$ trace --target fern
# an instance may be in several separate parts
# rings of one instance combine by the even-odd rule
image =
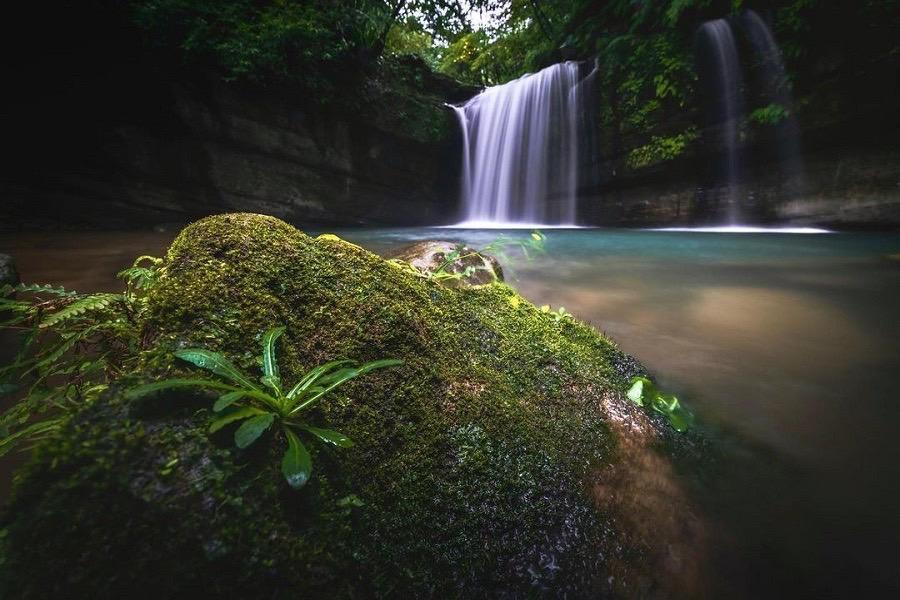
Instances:
[[[12,291],[19,292],[39,294],[49,294],[61,297],[70,297],[77,296],[78,292],[65,290],[63,286],[55,287],[49,284],[42,285],[36,284],[19,284],[15,286],[12,286]]]
[[[68,305],[64,308],[47,316],[40,324],[41,329],[58,325],[67,320],[80,316],[89,311],[101,311],[107,309],[114,303],[123,301],[124,297],[120,294],[112,294],[105,293],[101,294],[96,294],[84,297]]]
[[[132,368],[144,346],[141,335],[146,297],[163,273],[163,259],[143,256],[119,274],[126,282],[126,292],[122,294],[104,293],[86,295],[50,285],[23,284],[0,288],[0,313],[12,315],[0,326],[26,332],[21,348],[11,363],[0,368],[0,394],[15,394],[18,401],[0,416],[0,456],[23,442],[31,443],[54,434],[70,412],[97,398],[119,374]],[[32,294],[27,300],[9,298],[15,291]]]

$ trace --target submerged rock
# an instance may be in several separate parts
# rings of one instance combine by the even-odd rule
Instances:
[[[19,276],[12,256],[5,254],[0,254],[0,288],[4,285],[15,285],[19,283]]]
[[[185,228],[167,252],[165,272],[148,299],[151,317],[143,334],[155,342],[138,374],[74,416],[59,436],[41,445],[22,475],[3,522],[0,592],[11,598],[174,596],[293,598],[325,594],[329,597],[564,597],[697,595],[704,558],[704,530],[676,475],[672,457],[680,436],[624,398],[622,390],[640,367],[597,331],[572,319],[554,320],[504,284],[450,288],[417,276],[335,236],[309,237],[276,218],[234,213],[208,218]],[[261,332],[278,323],[288,328],[280,343],[281,377],[290,382],[314,365],[343,356],[361,360],[400,358],[405,365],[354,379],[311,414],[310,421],[348,434],[357,446],[339,450],[311,444],[314,468],[310,482],[297,492],[287,487],[278,468],[283,442],[272,432],[245,451],[234,449],[230,430],[207,434],[211,396],[175,391],[143,402],[126,402],[121,391],[136,381],[188,371],[169,352],[191,345],[220,351],[254,374]]]
[[[437,240],[429,240],[415,243],[400,249],[390,255],[391,258],[407,262],[423,273],[431,274],[443,268],[442,271],[459,277],[447,279],[446,282],[458,285],[482,285],[504,280],[502,268],[496,258],[481,253],[474,249],[453,242]],[[447,264],[450,256],[454,252],[458,252],[458,258]]]

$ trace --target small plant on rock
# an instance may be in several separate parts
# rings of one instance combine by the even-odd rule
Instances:
[[[542,305],[540,308],[541,312],[549,315],[553,318],[555,323],[559,323],[567,319],[571,320],[575,318],[561,305],[558,310],[553,310],[550,305]]]
[[[147,384],[130,390],[127,395],[130,399],[167,389],[193,387],[223,391],[212,407],[215,415],[208,430],[213,433],[232,423],[241,422],[234,434],[235,446],[243,449],[254,443],[276,422],[288,445],[282,459],[281,468],[284,478],[292,488],[299,489],[308,481],[312,468],[311,456],[299,435],[307,435],[329,444],[344,448],[354,445],[348,437],[336,431],[312,426],[302,419],[303,412],[338,387],[350,380],[375,370],[402,364],[401,360],[387,359],[374,361],[359,365],[349,360],[337,360],[322,364],[310,370],[292,387],[286,390],[282,383],[276,357],[276,342],[285,330],[284,326],[267,330],[262,339],[263,375],[260,379],[261,387],[220,354],[204,349],[187,349],[176,352],[175,356],[219,376],[220,380],[198,379],[170,379]]]
[[[646,406],[666,416],[670,424],[676,431],[685,432],[693,423],[693,414],[681,404],[676,396],[660,392],[652,381],[646,377],[636,376],[631,381],[631,386],[626,394],[629,399],[639,406]]]

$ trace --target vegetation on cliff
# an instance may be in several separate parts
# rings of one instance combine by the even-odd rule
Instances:
[[[599,137],[603,154],[615,157],[618,168],[631,171],[677,159],[690,152],[698,136],[698,94],[694,56],[695,30],[706,19],[727,18],[749,8],[764,14],[784,50],[789,79],[800,89],[797,107],[773,106],[767,98],[749,98],[749,126],[763,135],[790,110],[808,111],[816,121],[834,121],[843,112],[854,110],[861,94],[900,50],[890,24],[898,6],[897,0],[827,3],[816,0],[670,0],[663,2],[564,0],[550,3],[536,0],[355,0],[351,2],[199,2],[183,0],[132,0],[130,16],[154,47],[178,51],[187,62],[217,65],[226,79],[260,82],[289,81],[297,83],[322,102],[368,104],[364,82],[375,74],[407,99],[417,97],[416,74],[397,68],[401,56],[417,56],[422,66],[475,86],[500,84],[563,59],[596,60],[597,120],[602,131]],[[397,123],[426,119],[440,124],[440,115],[408,101],[400,105]],[[446,133],[446,123],[436,128],[420,123],[414,125],[421,139],[441,139]],[[835,47],[833,40],[851,36],[861,44],[849,53]],[[828,98],[828,102],[809,102],[808,96]]]
[[[479,595],[496,593],[588,597],[611,593],[696,593],[705,536],[671,463],[673,450],[694,439],[674,432],[661,417],[635,406],[623,393],[641,367],[588,325],[538,309],[503,283],[450,288],[330,235],[313,239],[272,217],[236,214],[208,218],[186,228],[171,246],[141,309],[138,363],[112,381],[109,389],[78,407],[51,438],[41,443],[18,481],[15,496],[4,514],[0,587],[9,598],[152,594],[169,596],[202,590],[205,595],[280,597],[326,593],[333,596]],[[257,370],[262,335],[275,323],[283,324],[279,378],[293,382],[314,366],[343,358],[367,362],[392,356],[404,364],[349,380],[326,401],[310,406],[309,421],[341,432],[356,442],[353,448],[308,447],[316,468],[301,491],[290,490],[280,467],[284,445],[275,431],[245,449],[232,446],[234,424],[208,434],[213,398],[201,390],[171,389],[137,399],[127,393],[138,384],[197,375],[188,363],[174,359],[183,349],[201,347],[222,355],[244,372]]]

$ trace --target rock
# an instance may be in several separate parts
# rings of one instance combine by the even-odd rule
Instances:
[[[16,266],[12,256],[5,254],[0,254],[0,288],[4,285],[17,285],[20,281]]]
[[[704,566],[710,563],[699,513],[675,473],[690,470],[690,436],[675,434],[661,419],[630,403],[622,394],[636,366],[599,332],[574,319],[555,321],[504,284],[451,288],[417,276],[333,235],[312,239],[278,219],[241,213],[205,218],[182,231],[169,250],[163,275],[148,296],[144,339],[155,340],[137,372],[75,415],[57,436],[40,444],[0,522],[0,596],[15,598],[220,596],[225,597],[545,597],[696,597]],[[287,328],[278,345],[282,379],[291,383],[312,366],[340,357],[364,360],[399,357],[405,364],[355,379],[319,405],[309,420],[349,435],[357,444],[346,450],[309,442],[314,467],[310,482],[297,492],[287,487],[279,471],[283,442],[273,431],[245,451],[233,447],[233,428],[207,434],[213,395],[175,391],[139,402],[124,400],[122,389],[156,375],[181,376],[194,372],[168,354],[177,347],[200,346],[223,352],[246,371],[257,374],[261,332],[279,323]]]
[[[481,254],[477,250],[448,241],[436,240],[426,240],[404,247],[391,254],[390,258],[401,260],[409,263],[421,272],[432,273],[440,268],[445,262],[449,254],[459,248],[461,257],[443,269],[445,272],[462,275],[469,268],[474,269],[469,276],[456,279],[447,279],[443,282],[453,285],[482,285],[504,280],[502,268],[498,261],[494,257]]]

